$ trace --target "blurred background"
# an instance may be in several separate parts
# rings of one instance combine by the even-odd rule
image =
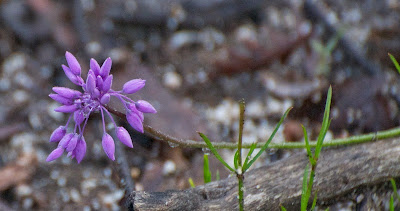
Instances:
[[[368,1],[327,0],[318,2],[297,0],[201,0],[78,0],[66,1],[34,0],[2,0],[0,5],[0,210],[112,210],[125,209],[125,193],[133,190],[158,191],[189,188],[188,178],[192,177],[196,185],[203,184],[202,166],[204,152],[200,149],[182,148],[155,140],[131,130],[134,143],[134,149],[117,146],[116,158],[119,162],[110,162],[101,148],[100,118],[98,114],[92,115],[85,133],[88,146],[85,158],[80,165],[64,156],[50,163],[44,161],[56,145],[48,142],[51,132],[66,121],[67,116],[53,111],[59,105],[48,97],[53,86],[75,87],[65,76],[60,64],[65,64],[64,51],[71,51],[80,62],[85,79],[91,57],[102,63],[107,56],[112,58],[113,89],[120,90],[125,82],[134,78],[147,79],[146,88],[131,96],[133,100],[145,99],[152,103],[159,112],[154,115],[145,115],[145,123],[174,137],[200,141],[195,131],[201,131],[216,141],[237,141],[239,100],[247,100],[244,142],[265,141],[286,109],[294,107],[274,141],[303,141],[300,124],[304,124],[314,138],[319,131],[328,86],[333,85],[332,123],[328,139],[388,129],[399,125],[399,76],[388,56],[388,51],[400,60],[400,2],[396,0]],[[289,156],[302,150],[269,150],[257,165],[264,165]],[[359,201],[345,200],[331,203],[331,208],[346,206],[351,209],[366,203],[370,198],[366,197]],[[219,171],[223,180],[229,173],[211,157],[212,172]],[[227,160],[233,159],[233,151],[221,150]],[[375,200],[374,204],[378,209],[383,201]],[[110,104],[122,112],[120,104]]]

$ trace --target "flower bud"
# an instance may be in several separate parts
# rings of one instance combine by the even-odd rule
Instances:
[[[84,120],[84,115],[82,111],[80,110],[78,110],[74,112],[74,120],[76,125],[80,125]]]
[[[100,100],[100,103],[103,105],[105,105],[109,103],[110,99],[110,94],[104,94]]]
[[[71,113],[76,111],[77,109],[78,111],[78,106],[75,104],[71,105],[64,105],[59,107],[53,110],[57,112],[67,113]]]
[[[110,57],[108,57],[104,62],[100,70],[100,75],[104,78],[108,76],[110,72],[112,64],[112,61]]]
[[[121,142],[127,146],[131,148],[133,148],[132,140],[129,133],[128,132],[124,127],[117,127],[116,130],[116,135]]]
[[[68,88],[64,87],[63,87],[53,87],[52,90],[61,96],[66,98],[73,99],[78,97],[82,95],[82,93],[78,91]]]
[[[94,91],[96,88],[96,80],[93,76],[92,74],[88,74],[88,76],[86,82],[86,88],[87,92],[88,92],[92,95],[93,95],[95,91]]]
[[[58,145],[58,147],[60,147],[64,149],[67,147],[71,139],[74,135],[73,133],[68,133],[70,134],[66,134],[61,140]]]
[[[142,133],[144,132],[142,121],[142,120],[138,114],[134,112],[130,111],[128,111],[126,117],[128,122],[131,126],[133,128],[138,131]]]
[[[114,161],[115,159],[115,146],[114,141],[110,135],[106,133],[105,132],[102,138],[102,145],[104,150],[106,154],[110,159]]]
[[[58,142],[65,136],[66,132],[66,128],[64,126],[60,126],[56,129],[55,129],[51,135],[50,140],[50,142]]]
[[[46,162],[50,162],[58,158],[63,154],[64,150],[63,148],[59,147],[58,147],[50,153],[46,160]]]
[[[72,152],[75,148],[78,142],[79,135],[77,134],[75,134],[70,140],[66,148],[67,153],[68,152]]]
[[[156,109],[148,102],[143,100],[140,100],[135,103],[135,107],[141,112],[146,113],[157,113]]]
[[[49,97],[58,102],[64,105],[69,105],[73,104],[73,100],[68,98],[62,97],[61,95],[57,94],[50,94]]]
[[[108,92],[111,88],[113,79],[113,75],[110,75],[104,80],[102,89],[104,92]]]
[[[145,80],[139,79],[134,79],[127,82],[123,85],[123,90],[122,88],[123,93],[128,94],[132,94],[138,91],[144,87],[145,85]]]
[[[63,71],[64,69],[65,74],[69,79],[71,82],[77,85],[81,85],[83,83],[83,79],[79,76],[74,75],[71,71],[70,68],[64,65],[62,65]]]
[[[83,137],[84,136],[80,137],[76,146],[73,152],[73,154],[75,157],[78,163],[79,164],[82,160],[84,157],[86,153],[86,143]]]
[[[92,58],[90,61],[90,69],[93,70],[94,73],[97,77],[100,73],[100,67],[98,63],[95,59]]]
[[[70,69],[73,74],[78,76],[79,75],[81,74],[81,68],[79,63],[75,57],[69,52],[67,51],[65,55],[68,65]]]

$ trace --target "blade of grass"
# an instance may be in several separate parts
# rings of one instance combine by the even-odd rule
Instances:
[[[390,58],[394,64],[398,72],[400,73],[400,65],[399,64],[392,54],[388,53],[388,54]]]
[[[397,199],[400,203],[400,197],[398,193],[396,183],[394,179],[392,178],[390,179],[394,193],[394,195]]]
[[[273,132],[266,143],[264,145],[257,154],[248,164],[244,170],[245,171],[256,161],[267,148],[270,142],[271,142],[279,128],[283,122],[287,115],[291,109],[290,107],[284,114],[281,118],[277,125],[276,126]]]
[[[318,137],[314,155],[314,159],[317,160],[318,160],[319,155],[322,148],[322,146],[324,139],[329,127],[330,123],[329,117],[330,111],[331,102],[332,94],[332,87],[330,86],[328,91],[325,108],[323,120],[321,130]]]
[[[280,205],[281,211],[287,211],[286,208],[281,205],[281,207]]]
[[[195,188],[195,185],[192,178],[191,177],[188,179],[189,185],[190,183],[191,188]]]
[[[315,210],[317,199],[317,191],[314,196],[313,202],[311,207],[310,210]]]
[[[302,124],[301,127],[302,127],[305,141],[307,153],[307,155],[311,164],[314,165],[315,161],[313,158],[312,154],[311,153],[311,148],[310,146],[307,132],[304,126]]]
[[[389,207],[389,209],[390,211],[394,211],[394,200],[393,193],[390,198]]]
[[[239,155],[239,151],[238,149],[235,153],[234,158],[234,165],[235,169],[238,169],[239,163],[238,159]]]
[[[243,165],[243,169],[247,169],[247,166],[249,161],[251,157],[253,152],[255,149],[257,145],[257,143],[252,143],[252,144],[248,153],[246,157],[245,161]]]
[[[200,132],[197,133],[201,136],[201,137],[206,143],[208,147],[210,150],[219,161],[227,168],[232,172],[235,172],[235,169],[234,169],[230,166],[224,161],[210,141],[207,136]]]
[[[308,191],[307,190],[307,186],[308,188],[307,182],[309,175],[309,165],[308,163],[304,171],[303,178],[302,187],[301,204],[301,211],[306,211],[307,209],[308,202],[309,198],[309,196],[307,196]]]
[[[209,163],[208,156],[207,154],[204,154],[204,160],[203,171],[204,179],[204,183],[208,183],[211,182],[211,172],[209,167]]]

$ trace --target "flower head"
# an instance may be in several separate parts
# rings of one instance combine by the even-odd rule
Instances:
[[[122,91],[115,91],[111,88],[113,77],[110,73],[112,62],[111,58],[107,58],[101,67],[95,59],[90,59],[90,68],[85,81],[81,75],[81,67],[77,59],[69,51],[65,54],[68,66],[62,65],[63,70],[71,82],[82,87],[83,92],[64,87],[52,87],[54,92],[48,96],[63,105],[55,109],[54,111],[71,114],[65,126],[58,127],[52,134],[50,138],[50,142],[59,142],[57,148],[50,153],[46,161],[49,162],[58,158],[66,151],[71,158],[75,158],[79,164],[81,162],[86,152],[86,143],[83,134],[90,114],[100,112],[102,117],[103,129],[102,145],[106,154],[111,160],[115,160],[115,147],[113,138],[106,132],[104,116],[107,114],[115,126],[116,137],[125,145],[132,148],[132,140],[129,134],[125,128],[117,126],[112,116],[106,107],[112,97],[114,97],[122,103],[126,110],[127,122],[136,130],[143,133],[143,123],[144,117],[143,113],[157,113],[152,105],[146,101],[140,100],[136,102],[125,95],[132,94],[142,89],[145,85],[145,80],[139,79],[133,79],[124,84]],[[73,133],[67,133],[67,129],[72,118],[74,122]]]

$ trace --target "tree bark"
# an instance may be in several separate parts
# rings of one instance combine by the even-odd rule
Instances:
[[[391,139],[358,145],[336,148],[323,149],[318,163],[313,190],[318,190],[318,202],[330,202],[353,191],[366,185],[372,185],[387,181],[390,177],[400,177],[400,139]],[[302,178],[308,160],[305,152],[300,152],[286,159],[246,172],[244,182],[245,192],[245,210],[279,210],[281,204],[289,210],[298,210],[300,205]],[[238,210],[237,187],[236,177],[231,177],[226,179],[209,183],[192,189],[150,193],[146,192],[133,192],[129,198],[133,210]]]

